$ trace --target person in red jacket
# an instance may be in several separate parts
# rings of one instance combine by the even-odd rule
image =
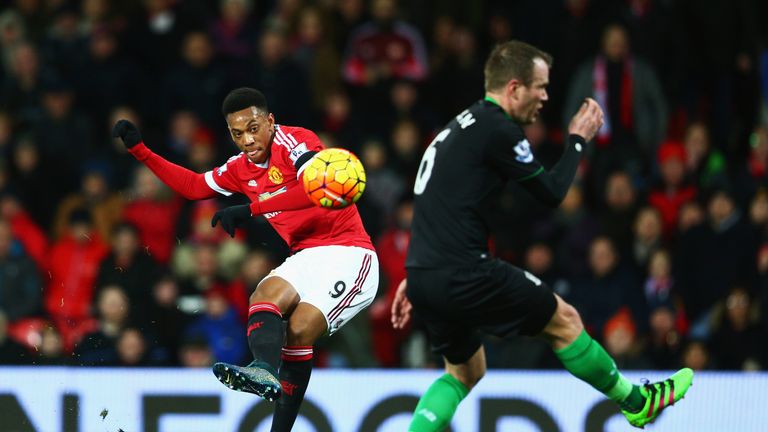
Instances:
[[[89,212],[82,208],[71,213],[67,230],[61,238],[52,245],[50,253],[50,279],[44,294],[45,308],[62,334],[67,350],[71,349],[75,341],[84,334],[91,319],[91,307],[95,283],[98,273],[100,263],[110,250],[94,228]]]
[[[377,251],[380,257],[382,274],[386,284],[386,293],[372,305],[370,311],[372,339],[376,342],[373,347],[375,356],[380,366],[385,367],[396,367],[400,365],[400,347],[410,332],[399,329],[394,329],[391,324],[390,312],[398,286],[402,280],[406,278],[405,262],[411,235],[410,230],[413,214],[413,205],[412,196],[408,195],[401,199],[395,211],[395,220],[391,227],[383,233],[376,244]]]
[[[130,152],[176,192],[189,199],[202,199],[238,193],[248,196],[252,204],[229,207],[216,213],[212,221],[214,226],[220,220],[225,231],[234,236],[236,227],[257,215],[263,215],[291,249],[292,255],[262,280],[250,297],[247,333],[249,346],[255,360],[245,367],[220,362],[213,365],[213,372],[222,383],[235,390],[250,392],[271,401],[278,399],[271,431],[290,431],[296,418],[311,374],[314,341],[325,334],[331,335],[372,302],[378,286],[378,258],[355,206],[333,211],[314,206],[301,186],[303,170],[323,144],[311,130],[277,124],[262,93],[252,88],[239,88],[229,93],[221,105],[232,139],[240,151],[223,165],[201,175],[169,162],[147,148],[137,128],[126,120],[117,121],[112,135],[123,139]],[[284,331],[283,316],[288,322]]]
[[[696,196],[697,192],[696,188],[687,181],[686,162],[686,151],[682,143],[674,141],[667,141],[660,146],[658,152],[658,160],[661,179],[661,184],[651,190],[648,199],[649,204],[658,209],[662,217],[664,232],[667,237],[671,235],[677,224],[679,210],[683,204],[693,200]]]

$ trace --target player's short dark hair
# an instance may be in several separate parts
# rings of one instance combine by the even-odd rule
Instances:
[[[266,98],[261,92],[255,89],[246,87],[242,87],[231,91],[225,98],[222,104],[222,112],[225,117],[230,114],[250,107],[252,106],[267,113],[269,112]]]
[[[489,55],[484,68],[485,82],[485,91],[494,91],[499,89],[508,83],[511,79],[518,79],[526,86],[530,85],[533,79],[533,74],[534,60],[538,58],[542,59],[550,68],[553,60],[551,55],[529,44],[520,41],[512,40],[496,46]]]

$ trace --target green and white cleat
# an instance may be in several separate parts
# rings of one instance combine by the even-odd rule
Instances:
[[[678,401],[683,398],[692,384],[694,372],[688,368],[683,368],[666,380],[654,383],[647,383],[640,388],[640,391],[646,399],[644,406],[640,411],[635,413],[623,410],[622,413],[631,425],[636,427],[641,428],[655,420],[665,408],[673,405]]]
[[[277,375],[268,364],[254,360],[249,365],[244,367],[221,362],[215,363],[212,368],[214,374],[221,383],[233,390],[251,393],[263,398],[268,401],[274,401],[280,398],[281,392],[281,385],[276,375]]]

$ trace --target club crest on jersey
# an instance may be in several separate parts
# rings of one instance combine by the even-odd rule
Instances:
[[[534,158],[530,147],[530,143],[525,139],[521,140],[514,148],[514,152],[518,155],[514,158],[518,161],[524,163],[528,163],[532,162]]]
[[[280,184],[283,183],[283,174],[277,167],[273,166],[269,169],[268,173],[268,177],[272,183],[276,184]]]

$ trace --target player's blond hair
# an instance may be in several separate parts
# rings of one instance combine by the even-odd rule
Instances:
[[[551,67],[553,59],[551,55],[529,44],[514,39],[497,45],[489,55],[484,68],[485,82],[485,92],[498,90],[507,84],[511,79],[517,79],[527,86],[531,84],[533,76],[534,59],[541,58],[547,65]]]

